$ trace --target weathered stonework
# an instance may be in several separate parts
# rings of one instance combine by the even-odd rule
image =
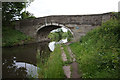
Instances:
[[[73,32],[74,40],[74,41],[78,41],[79,40],[81,36],[83,36],[89,31],[96,27],[101,25],[103,23],[101,22],[106,22],[108,20],[112,17],[112,13],[106,13],[104,14],[85,15],[63,15],[49,16],[32,19],[28,19],[19,21],[16,21],[16,25],[15,28],[20,31],[26,34],[35,38],[36,38],[36,40],[37,42],[46,40],[48,39],[47,37],[50,31],[54,29],[61,28],[59,27],[64,27],[68,28]]]

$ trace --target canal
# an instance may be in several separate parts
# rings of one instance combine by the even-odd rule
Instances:
[[[2,56],[2,78],[34,78],[32,77],[38,78],[38,70],[39,72],[42,67],[37,65],[44,65],[45,62],[47,62],[47,60],[49,57],[51,52],[54,51],[55,47],[55,43],[56,44],[66,43],[67,41],[67,39],[63,39],[58,42],[43,42],[31,44],[19,46],[16,46],[8,48],[3,48],[2,51],[3,49]]]

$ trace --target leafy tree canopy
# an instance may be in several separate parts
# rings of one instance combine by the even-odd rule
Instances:
[[[17,18],[15,17],[20,17],[20,13],[23,9],[24,7],[25,9],[25,3],[17,2],[3,2],[2,5],[2,20],[3,26],[10,24],[10,21],[13,21]]]
[[[20,19],[18,20],[23,19],[33,16],[31,17],[34,17],[33,14],[30,13],[25,11],[23,13],[22,10],[26,8],[26,3],[24,2],[3,2],[2,5],[2,20],[3,26],[11,25],[11,21],[13,21],[17,19]],[[28,7],[31,2],[30,0],[27,4]]]

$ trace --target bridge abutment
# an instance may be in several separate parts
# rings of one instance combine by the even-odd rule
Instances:
[[[74,37],[73,41],[79,41],[81,37],[82,36],[83,36],[88,32],[93,29],[102,24],[102,22],[106,22],[108,20],[112,17],[112,13],[106,13],[104,14],[85,15],[69,15],[49,16],[43,17],[32,19],[28,19],[17,21],[16,20],[16,24],[15,28],[20,31],[34,38],[38,38],[36,40],[36,42],[43,41],[47,39],[48,39],[47,36],[50,32],[51,31],[54,29],[60,28],[61,27],[65,27],[69,29],[73,32],[73,37]]]

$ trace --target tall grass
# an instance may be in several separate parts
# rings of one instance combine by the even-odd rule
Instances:
[[[3,27],[2,30],[2,46],[11,46],[15,45],[22,44],[31,40],[32,38],[28,36],[27,36],[21,32],[18,31],[8,27]]]
[[[64,78],[65,76],[64,77],[64,72],[62,66],[63,66],[63,62],[61,56],[61,52],[60,45],[56,45],[56,47],[54,51],[54,52],[51,53],[49,59],[48,57],[48,61],[43,65],[42,66],[42,67],[39,71],[39,78]]]
[[[68,48],[68,46],[63,44],[62,45],[64,49],[64,51],[66,55],[68,62],[71,62],[72,60],[69,53]]]
[[[81,42],[77,42],[70,45],[71,49],[72,49],[73,53],[75,53],[77,60],[77,61],[79,64],[79,71],[82,72],[83,75],[81,76],[84,78],[120,78],[120,46],[120,25],[118,21],[119,20],[113,19],[110,20],[102,24],[103,25],[87,33],[86,36],[82,37],[80,41]]]

